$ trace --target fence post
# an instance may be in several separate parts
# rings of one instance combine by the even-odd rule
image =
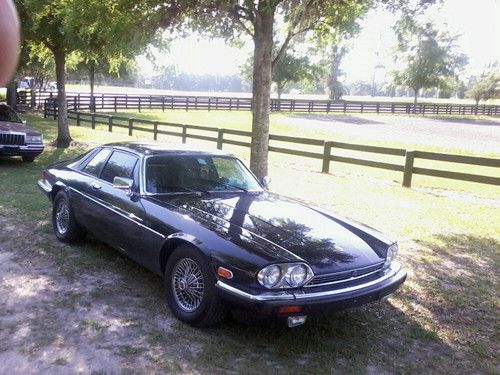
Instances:
[[[104,107],[105,95],[106,94],[102,93],[101,100],[101,109],[104,109],[105,105]]]
[[[322,173],[329,173],[330,165],[331,148],[333,143],[334,142],[329,141],[325,141],[324,144],[323,158],[322,167]]]
[[[114,111],[116,114],[117,110],[117,96],[115,96],[114,99]]]
[[[224,129],[218,129],[217,145],[217,149],[222,150],[223,147],[223,143]]]
[[[77,99],[78,105],[77,103],[77,108],[80,109],[81,107],[81,102],[80,93],[78,93]]]
[[[128,123],[128,135],[131,136],[132,136],[133,128],[133,118],[129,118]]]
[[[138,100],[138,112],[141,112],[141,98],[139,95]]]
[[[405,154],[405,162],[403,179],[402,186],[405,187],[410,188],[411,184],[413,169],[415,155],[415,151],[412,150],[410,151],[407,150]]]
[[[152,99],[153,101],[152,95],[150,95],[149,100],[149,109],[152,109]]]
[[[187,126],[185,125],[183,125],[182,134],[182,143],[186,143],[187,135]]]
[[[95,129],[95,115],[93,112],[91,115],[91,128],[94,129]]]
[[[76,125],[79,126],[80,126],[80,121],[81,123],[80,116],[80,112],[76,112],[77,117],[76,121],[77,119],[77,121]]]
[[[111,132],[112,132],[113,122],[113,116],[109,116],[108,119],[108,131]],[[116,100],[116,97],[115,98]]]
[[[211,109],[211,99],[209,96],[208,101],[208,111],[212,110]]]
[[[348,102],[344,101],[343,109],[343,113],[345,114],[347,110],[347,103]]]
[[[128,108],[128,94],[125,94],[125,106],[127,110]]]
[[[186,97],[185,109],[186,111],[187,112],[189,108],[189,97]]]
[[[158,135],[158,121],[155,121],[154,123],[154,127],[153,131],[154,139],[156,142]]]
[[[380,112],[380,103],[377,102],[376,107],[376,111],[378,115]]]
[[[165,96],[162,96],[162,110],[164,113],[165,109]]]

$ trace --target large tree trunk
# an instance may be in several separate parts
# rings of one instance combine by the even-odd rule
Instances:
[[[96,108],[95,103],[94,93],[95,75],[95,62],[90,60],[89,65],[89,72],[90,92],[90,110],[91,112],[95,112]]]
[[[253,96],[252,141],[251,148],[250,167],[254,174],[260,179],[266,176],[268,172],[269,119],[270,107],[270,100],[272,76],[272,59],[273,37],[274,8],[267,6],[267,2],[260,1],[259,9],[256,13],[254,37],[253,83],[253,87],[252,92]]]
[[[72,139],[69,131],[67,113],[67,104],[65,88],[65,53],[63,50],[59,49],[53,51],[55,60],[58,97],[58,135],[56,141],[56,146],[59,148],[68,148]]]

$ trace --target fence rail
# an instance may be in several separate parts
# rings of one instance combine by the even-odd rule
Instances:
[[[396,148],[356,144],[271,134],[270,139],[269,151],[302,157],[317,159],[322,161],[322,173],[329,173],[331,162],[339,162],[394,171],[403,172],[402,186],[411,187],[413,175],[422,175],[494,185],[500,186],[500,159],[449,154],[432,152],[407,150]],[[252,134],[248,131],[165,122],[96,113],[73,111],[69,111],[69,118],[75,120],[77,127],[88,122],[93,130],[98,125],[107,126],[107,131],[112,132],[115,127],[127,129],[130,136],[136,131],[151,133],[154,141],[158,139],[158,135],[177,136],[185,144],[189,138],[215,142],[218,149],[222,149],[224,144],[250,147]],[[421,159],[494,168],[495,175],[482,175],[419,167],[414,166],[416,159]],[[331,153],[338,149],[380,155],[386,155],[400,158],[401,164],[365,159],[358,157],[342,156]],[[296,148],[300,145],[311,147],[315,150],[301,150]],[[284,143],[292,146],[284,147]],[[205,134],[198,134],[201,130]],[[242,141],[241,137],[247,138]]]
[[[169,109],[198,110],[251,110],[253,103],[251,98],[235,97],[192,96],[172,95],[135,95],[102,93],[93,95],[80,93],[67,93],[68,108],[74,111],[83,110],[89,110],[94,112],[98,110],[113,111],[132,109],[140,111],[147,109],[160,109],[164,111]],[[271,99],[271,111],[294,112],[357,113],[394,114],[445,115],[484,115],[493,116],[500,115],[500,105],[435,104],[431,103],[419,103],[415,105],[411,103],[379,102],[340,101],[322,100],[289,99]],[[50,92],[47,97],[40,95],[37,100],[44,100],[44,108],[57,106],[54,93]]]

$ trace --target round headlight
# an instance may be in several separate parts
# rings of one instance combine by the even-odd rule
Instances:
[[[386,268],[390,267],[390,266],[395,259],[397,255],[398,250],[398,246],[397,243],[395,243],[389,247],[387,251],[386,260],[384,264],[384,268]]]
[[[281,269],[279,266],[275,265],[271,265],[264,268],[258,273],[257,277],[260,284],[267,288],[271,288],[277,284],[280,279],[281,273]]]
[[[294,266],[289,270],[289,274],[287,276],[287,282],[288,282],[290,286],[295,287],[301,286],[303,284],[307,277],[307,270],[305,266],[300,264]]]

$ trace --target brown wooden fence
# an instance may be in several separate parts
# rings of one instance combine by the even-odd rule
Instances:
[[[74,111],[83,110],[100,111],[138,110],[138,111],[154,109],[166,111],[170,109],[197,110],[252,110],[252,99],[241,97],[228,97],[165,95],[135,95],[102,93],[94,95],[78,93],[67,93],[68,108]],[[500,105],[476,105],[418,103],[415,107],[414,103],[388,102],[373,102],[290,99],[271,99],[271,111],[296,112],[356,113],[397,114],[446,115],[486,115],[493,116],[500,115]],[[46,111],[51,112],[56,104],[54,93],[50,93],[44,98]]]
[[[402,186],[411,187],[412,178],[414,174],[438,177],[500,186],[500,159],[448,154],[432,152],[407,150],[396,148],[354,144],[348,143],[271,134],[269,151],[279,153],[315,159],[322,161],[322,172],[327,174],[330,170],[330,162],[338,162],[396,171],[403,173]],[[222,149],[224,144],[250,147],[252,132],[222,128],[164,122],[87,112],[69,111],[69,118],[75,120],[77,127],[88,122],[93,130],[98,125],[105,125],[110,133],[115,128],[122,128],[127,129],[130,136],[136,131],[151,133],[153,140],[157,140],[159,135],[165,135],[179,137],[185,144],[188,138],[215,142],[218,149]],[[492,176],[448,171],[428,168],[414,167],[415,159],[421,159],[496,168]],[[400,158],[401,164],[390,162],[335,155],[333,151],[338,149],[347,150],[371,154],[396,156]],[[310,150],[297,150],[297,145],[308,146]],[[283,148],[283,144],[291,144]],[[198,134],[201,130],[205,134]]]

